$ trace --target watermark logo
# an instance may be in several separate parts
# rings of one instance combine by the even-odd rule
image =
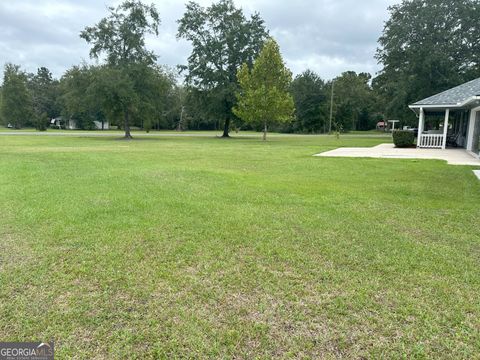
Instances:
[[[53,341],[48,343],[40,342],[0,342],[0,360],[54,360],[54,345]]]

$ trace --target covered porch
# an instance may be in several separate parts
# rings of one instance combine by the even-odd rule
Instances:
[[[460,148],[465,149],[473,155],[478,157],[480,154],[479,150],[480,140],[480,106],[469,108],[426,108],[419,108],[419,116],[417,146],[419,148],[435,149]]]
[[[480,78],[479,78],[419,101],[409,106],[418,116],[418,130],[417,147],[431,149],[462,148],[472,155],[478,157],[479,155],[480,129]]]
[[[474,124],[477,111],[466,109],[449,109],[451,108],[441,109],[426,110],[420,107],[419,112],[417,147],[422,148],[445,149],[448,147],[455,148],[462,148],[466,149],[468,146],[468,130],[470,124]]]

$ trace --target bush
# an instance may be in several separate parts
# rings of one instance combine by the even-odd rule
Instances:
[[[393,141],[395,146],[401,148],[408,147],[412,147],[414,144],[415,138],[414,133],[413,131],[403,130],[395,130],[392,135],[393,137]]]
[[[41,115],[37,115],[35,121],[35,126],[38,131],[46,131],[49,123],[49,119],[46,113],[42,113]]]

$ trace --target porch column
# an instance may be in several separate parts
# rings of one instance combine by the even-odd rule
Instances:
[[[470,110],[470,116],[468,125],[467,138],[466,149],[470,151],[474,150],[473,149],[473,141],[475,122],[478,108]]]
[[[450,109],[446,109],[445,116],[444,126],[443,133],[443,140],[442,149],[445,149],[446,147],[447,138],[448,126]]]
[[[424,126],[425,114],[423,108],[420,108],[419,115],[418,136],[417,134],[417,147],[420,147],[421,145],[421,138],[424,130]]]

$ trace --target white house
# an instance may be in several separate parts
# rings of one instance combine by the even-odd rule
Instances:
[[[78,129],[75,119],[70,118],[65,121],[62,117],[59,117],[51,119],[50,124],[51,127],[60,129],[65,128],[63,129],[73,130]],[[109,121],[106,120],[102,122],[100,121],[93,121],[93,125],[95,129],[100,130],[106,130],[110,129]]]
[[[417,146],[420,148],[437,148],[444,149],[447,147],[460,147],[465,149],[478,157],[480,154],[479,150],[480,128],[480,78],[479,78],[417,102],[409,106],[419,117]]]
[[[100,130],[109,130],[110,128],[109,123],[110,122],[106,120],[102,122],[100,121],[95,121],[93,122],[95,127],[95,129]]]
[[[55,118],[54,118],[50,120],[50,126],[54,128],[62,129],[63,128],[72,130],[77,129],[76,123],[74,119],[69,119],[65,121],[62,116]]]

